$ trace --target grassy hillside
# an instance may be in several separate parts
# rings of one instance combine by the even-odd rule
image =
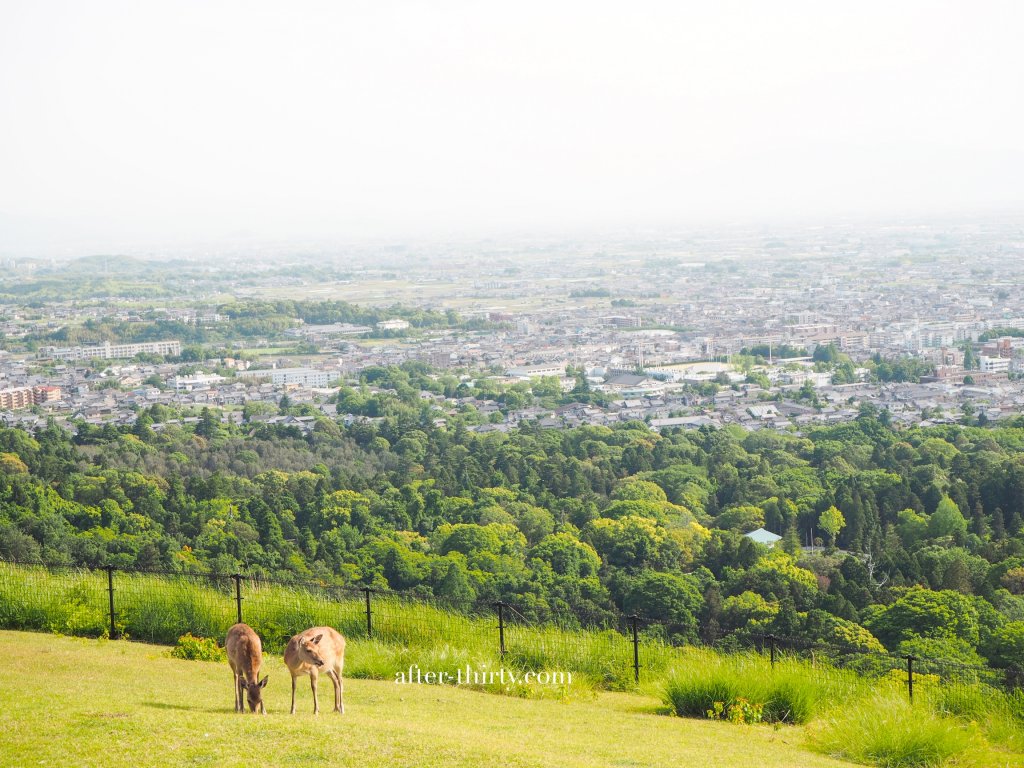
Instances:
[[[806,750],[804,730],[792,727],[745,726],[664,716],[656,697],[607,693],[583,701],[526,700],[439,686],[401,686],[385,681],[353,680],[346,681],[346,715],[313,715],[308,685],[299,685],[298,715],[288,716],[290,681],[280,657],[269,657],[268,716],[233,714],[230,672],[225,664],[169,659],[166,648],[135,643],[97,641],[30,633],[0,632],[0,689],[7,695],[0,711],[0,764],[13,765],[251,766],[327,765],[348,766],[622,766],[807,767],[848,765]],[[355,643],[349,652],[354,662],[360,650]],[[330,683],[320,689],[330,701]]]
[[[784,742],[886,768],[929,768],[946,764],[988,766],[1020,765],[1024,748],[1024,693],[1005,693],[972,677],[974,669],[944,670],[945,677],[917,670],[913,706],[907,700],[905,669],[884,656],[858,658],[856,668],[834,667],[823,658],[808,660],[784,655],[775,665],[758,653],[722,653],[693,647],[673,648],[654,642],[641,643],[642,697],[633,679],[631,646],[617,633],[567,632],[553,627],[507,626],[507,655],[498,656],[494,618],[461,616],[429,605],[375,596],[373,640],[367,639],[363,601],[318,590],[248,584],[244,614],[271,652],[280,652],[289,636],[302,626],[336,625],[351,641],[345,672],[351,686],[388,691],[401,702],[426,694],[426,720],[450,722],[448,701],[458,722],[480,720],[479,735],[461,743],[466,749],[507,749],[502,733],[540,729],[541,738],[559,746],[553,753],[524,744],[516,751],[538,765],[560,765],[595,752],[603,737],[588,744],[589,729],[606,734],[616,713],[674,714],[697,719],[684,723],[661,716],[639,726],[630,722],[607,746],[635,745],[648,729],[666,736],[664,743],[644,739],[639,757],[609,755],[606,764],[655,765],[694,742],[719,754],[721,745],[706,743],[717,724],[707,722],[709,710],[725,720],[787,723],[774,733]],[[118,574],[116,584],[118,630],[135,639],[171,644],[187,630],[205,638],[221,638],[234,620],[234,607],[225,588],[149,575]],[[108,626],[104,573],[71,571],[60,573],[0,564],[0,627],[100,636]],[[226,666],[194,663],[183,668],[156,647],[121,642],[75,641],[60,636],[7,634],[30,648],[67,644],[103,665],[113,656],[144,654],[121,673],[125,679],[138,680],[140,668],[179,670],[172,675],[156,672],[191,700],[199,679],[212,674],[212,692],[195,700],[217,702],[211,713],[223,708]],[[395,673],[410,668],[455,676],[460,670],[503,669],[521,676],[527,671],[573,675],[572,685],[487,682],[468,689],[396,687]],[[429,754],[451,755],[450,731],[443,727],[415,753],[421,765]],[[289,691],[287,676],[276,661],[269,706],[285,709]],[[765,726],[756,726],[746,735],[729,725],[720,737],[724,744],[766,734]],[[517,727],[508,726],[505,713],[487,730],[488,713],[505,711],[522,714]],[[535,706],[493,702],[494,698],[530,698]],[[372,721],[389,722],[387,696]],[[633,699],[594,693],[599,689],[631,692]],[[162,727],[160,719],[140,719],[143,730]],[[414,715],[402,714],[402,729],[418,722]],[[30,663],[49,662],[45,652],[31,657]],[[440,719],[435,704],[447,703]],[[739,751],[734,766],[747,764]],[[481,690],[506,697],[480,696]],[[30,740],[26,754],[38,751]],[[10,657],[23,653],[17,643]],[[774,764],[787,765],[784,754]]]

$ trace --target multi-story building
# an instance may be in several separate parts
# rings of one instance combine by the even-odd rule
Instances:
[[[211,388],[224,381],[225,377],[215,374],[199,374],[192,376],[176,376],[173,380],[173,385],[176,391],[191,391]]]
[[[123,344],[112,344],[108,342],[99,345],[89,346],[59,347],[51,346],[41,347],[38,354],[39,358],[48,358],[58,360],[79,360],[96,358],[101,359],[126,359],[134,357],[139,354],[154,354],[166,356],[179,356],[181,352],[181,342],[176,340]]]
[[[328,387],[332,375],[326,371],[308,368],[282,368],[278,369],[251,370],[240,372],[238,377],[255,378],[267,378],[276,386],[285,385],[297,385],[305,387]]]
[[[33,403],[37,405],[52,402],[60,401],[62,398],[62,391],[60,387],[47,385],[39,385],[32,387]]]
[[[556,376],[560,377],[565,375],[566,364],[565,361],[559,361],[554,363],[546,364],[516,366],[507,369],[506,375],[510,377],[522,379],[530,379],[535,377],[548,376]]]
[[[992,357],[982,354],[979,358],[979,367],[982,372],[989,373],[1009,373],[1011,360],[1007,357]]]
[[[980,351],[982,355],[987,355],[993,357],[1012,357],[1015,347],[1022,345],[1022,340],[1012,337],[1004,336],[989,341],[982,345]]]
[[[920,357],[938,366],[962,367],[964,359],[964,354],[962,350],[955,347],[939,347],[922,350]]]
[[[29,407],[32,405],[32,397],[31,388],[27,387],[20,387],[0,390],[0,409],[11,410]]]
[[[381,321],[376,323],[376,328],[379,330],[393,330],[395,331],[408,329],[411,325],[408,321],[401,319],[393,319],[391,320]]]
[[[601,322],[607,326],[616,327],[637,328],[642,326],[642,319],[640,316],[628,315],[609,315],[601,318]]]
[[[14,410],[61,400],[62,395],[61,388],[54,386],[37,386],[33,387],[19,387],[0,390],[0,409],[9,410]]]

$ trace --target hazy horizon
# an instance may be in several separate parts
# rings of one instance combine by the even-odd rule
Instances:
[[[169,5],[119,2],[0,4],[0,203],[0,256],[51,256],[166,248],[201,242],[334,241],[697,227],[723,224],[1011,214],[1024,210],[1022,129],[1024,53],[1016,40],[1024,9],[1013,2],[861,4],[652,3],[627,11],[608,3],[517,4],[507,8],[462,2],[302,2],[284,7],[260,1]]]

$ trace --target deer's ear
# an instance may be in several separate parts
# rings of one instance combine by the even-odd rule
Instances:
[[[266,675],[258,684],[260,688],[265,688],[267,684],[270,675]]]
[[[311,641],[315,644],[319,644],[323,636],[323,633],[316,635]]]

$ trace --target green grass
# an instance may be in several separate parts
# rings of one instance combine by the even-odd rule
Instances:
[[[482,707],[505,707],[492,699],[536,699],[534,703],[592,707],[595,701],[607,701],[605,691],[647,692],[648,713],[660,698],[662,712],[697,718],[707,727],[746,727],[707,722],[707,713],[718,701],[727,705],[741,698],[761,707],[765,722],[786,724],[778,738],[802,744],[801,726],[811,722],[815,749],[885,766],[932,766],[952,755],[992,754],[997,761],[976,765],[1006,765],[1024,749],[1024,695],[1009,696],[991,687],[921,676],[913,716],[907,713],[901,673],[889,674],[884,666],[861,673],[783,656],[774,667],[758,654],[724,654],[645,641],[640,646],[641,686],[633,682],[632,643],[616,632],[586,632],[511,624],[505,627],[505,658],[499,655],[496,616],[464,616],[430,604],[381,595],[373,596],[373,637],[368,639],[363,596],[315,587],[290,587],[243,582],[243,618],[262,636],[266,652],[280,654],[291,634],[313,625],[336,626],[350,641],[346,673],[358,685],[377,680],[394,687],[395,674],[416,664],[422,671],[445,672],[453,678],[458,670],[509,669],[520,675],[526,670],[572,674],[572,684],[539,686],[498,680],[477,684],[475,690],[505,695],[485,698]],[[221,641],[236,618],[232,582],[194,577],[115,574],[117,632],[134,640],[173,645],[185,634]],[[0,628],[101,637],[110,627],[105,573],[72,570],[59,572],[0,563]],[[893,706],[873,708],[870,697],[886,696]],[[138,645],[114,642],[107,647],[123,652]],[[41,644],[69,641],[38,635]],[[419,695],[419,686],[404,686],[409,695]],[[918,714],[925,730],[916,729]]]
[[[567,702],[492,696],[451,686],[400,685],[384,681],[346,679],[344,716],[324,713],[314,718],[308,684],[298,686],[298,714],[289,717],[290,679],[279,657],[268,657],[267,717],[232,713],[231,677],[226,664],[170,659],[166,648],[144,644],[0,631],[0,688],[6,695],[0,714],[0,765],[138,766],[215,766],[229,768],[296,765],[464,767],[486,765],[526,767],[652,766],[683,765],[695,768],[826,768],[845,764],[806,749],[800,729],[743,726],[662,716],[656,698],[624,693],[598,693],[592,698]],[[347,663],[355,668],[363,663],[364,643],[351,642]],[[331,684],[321,681],[321,704],[330,700]]]
[[[762,706],[764,722],[812,724],[810,744],[819,751],[835,757],[885,768],[927,768],[949,764],[979,766],[1024,765],[1024,709],[1017,705],[1023,698],[1008,696],[990,686],[930,683],[922,688],[912,706],[897,675],[863,678],[851,671],[819,666],[814,668],[807,662],[785,657],[774,666],[757,654],[721,655],[694,649],[667,674],[661,690],[662,700],[679,716],[706,717],[719,701],[727,708],[739,700]]]
[[[764,658],[755,654],[722,655],[693,649],[687,657],[668,672],[663,689],[663,699],[679,716],[702,717],[719,701],[727,707],[739,697],[762,707],[765,722],[807,723],[825,708],[839,702],[852,699],[866,690],[866,683],[851,672],[825,667],[812,669],[808,663],[793,659],[781,659],[774,667]]]
[[[470,658],[524,670],[566,669],[600,687],[613,690],[634,689],[632,646],[627,638],[616,632],[588,632],[510,624],[505,631],[507,655],[499,659],[497,623],[495,616],[466,616],[425,603],[406,601],[394,596],[373,595],[373,639],[394,647],[391,654],[412,650],[419,653],[438,648],[456,648]],[[221,640],[237,617],[232,582],[226,578],[215,584],[204,578],[115,573],[116,630],[119,636],[173,646],[184,633]],[[99,638],[110,631],[106,573],[72,570],[51,573],[45,569],[0,563],[0,628],[54,632]],[[267,649],[280,653],[291,635],[313,625],[333,625],[347,637],[364,640],[367,635],[364,598],[357,593],[243,582],[243,619],[259,633]],[[647,679],[657,678],[678,655],[677,650],[658,643],[643,643],[640,660]],[[369,667],[365,676],[375,676]]]
[[[1010,765],[1009,756],[1005,757],[1006,762],[997,762],[1000,758],[994,752],[985,757],[969,754],[981,741],[977,727],[960,722],[954,718],[942,717],[921,706],[915,706],[891,692],[881,692],[838,710],[826,720],[815,738],[819,749],[830,755],[887,768],[930,768],[943,765],[955,758],[966,764],[989,765]]]
[[[957,719],[963,723],[977,726],[981,729],[988,741],[1018,753],[1024,753],[1024,694],[1019,689],[1012,695],[1006,695],[994,688],[984,684],[936,686],[924,689],[924,697],[933,713]]]

